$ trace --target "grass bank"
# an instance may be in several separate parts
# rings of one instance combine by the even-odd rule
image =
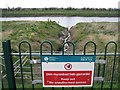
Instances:
[[[12,47],[13,51],[18,51],[18,46],[19,42],[22,42],[20,41],[25,40],[31,43],[32,44],[32,48],[33,50],[37,50],[38,52],[40,44],[40,43],[45,40],[48,40],[52,42],[56,47],[54,47],[54,50],[57,50],[59,47],[61,43],[60,39],[59,38],[62,30],[63,32],[65,28],[57,24],[56,22],[52,21],[44,21],[46,22],[38,21],[5,21],[3,22],[2,23],[2,32],[1,32],[3,36],[3,40],[5,40],[10,39],[12,43]],[[25,51],[26,51],[26,45],[22,45],[25,47],[21,48]],[[45,48],[48,48],[48,45],[45,45]]]
[[[104,22],[94,22],[92,23],[79,23],[72,28],[71,29],[71,41],[74,42],[75,46],[76,44],[76,50],[79,52],[83,50],[83,48],[84,44],[88,41],[94,41],[97,45],[97,52],[102,53],[100,52],[104,52],[104,48],[106,44],[110,41],[113,41],[118,42],[118,23]],[[90,46],[92,45],[90,45],[87,50],[88,50],[88,52],[92,51],[93,48]],[[108,51],[109,50],[110,51],[114,48],[109,47]]]
[[[65,30],[65,28],[59,25],[55,22],[49,21],[41,22],[43,21],[38,22],[40,21],[6,21],[2,22],[2,32],[1,32],[3,36],[3,40],[10,39],[12,42],[13,51],[18,51],[18,47],[16,47],[20,41],[25,40],[29,41],[33,46],[33,50],[39,50],[39,48],[38,47],[43,40],[49,40],[53,43],[54,49],[55,50],[56,50],[61,46],[62,42],[59,38],[60,38],[61,34],[62,33],[60,32]],[[72,27],[70,33],[71,31],[71,41],[76,45],[76,49],[78,53],[79,52],[83,50],[83,48],[84,44],[88,41],[94,41],[97,45],[97,52],[99,52],[99,53],[104,51],[104,48],[107,42],[112,41],[118,42],[118,23],[104,22],[94,22],[92,23],[79,23]],[[23,47],[23,51],[25,49],[26,51],[26,47]],[[46,48],[48,47],[47,45]],[[111,50],[110,48],[109,50]],[[89,49],[88,51],[90,51]]]
[[[12,42],[12,49],[13,51],[17,51],[18,49],[18,45],[20,41],[25,40],[29,41],[32,45],[33,50],[39,50],[39,46],[42,41],[46,40],[50,40],[55,47],[54,48],[54,50],[57,50],[60,45],[61,47],[61,42],[59,39],[59,37],[61,33],[65,28],[59,25],[55,22],[51,22],[31,21],[8,21],[6,22],[2,22],[2,27],[3,40],[5,40],[10,39]],[[104,51],[104,47],[106,43],[110,41],[114,41],[117,42],[118,40],[118,23],[113,23],[103,22],[99,23],[96,22],[92,23],[79,23],[72,27],[71,30],[71,40],[76,46],[76,50],[79,52],[83,50],[83,48],[84,44],[88,41],[94,41],[97,45],[97,52],[99,52],[99,53]],[[106,65],[107,69],[105,71],[105,81],[110,81],[111,79],[111,75],[113,59],[110,57],[109,57]],[[116,63],[115,72],[114,79],[112,79],[116,82],[113,85],[113,89],[115,90],[115,89],[117,90],[117,84],[118,74],[117,70],[118,66]],[[25,86],[26,90],[29,88],[31,88],[31,79],[27,80],[25,78]],[[95,82],[94,86],[95,90],[99,90],[101,85],[101,83],[99,82]],[[17,79],[16,78],[17,82],[16,84],[18,88],[21,88],[21,79]],[[110,82],[105,82],[104,85],[104,89],[106,89],[110,88]],[[41,89],[42,85],[38,84],[34,86],[37,89]],[[98,69],[96,65],[95,68],[95,75],[97,75]],[[90,45],[88,48],[88,52],[91,52],[92,49]],[[23,46],[22,48],[25,52],[26,50],[27,46]],[[37,75],[35,80],[36,80],[42,76],[38,75]],[[62,90],[62,88],[55,88],[55,90]],[[48,48],[48,46],[46,44],[44,49]],[[72,88],[65,88],[65,90],[69,90]],[[4,85],[6,89],[7,87],[6,82]],[[82,90],[82,88],[75,88],[75,90],[81,89]],[[25,66],[28,66],[29,60],[28,61]],[[49,90],[51,88],[45,88],[45,90]],[[100,72],[100,77],[102,74],[102,72]],[[103,66],[99,69],[102,70]],[[25,68],[23,71],[27,71]],[[111,52],[111,47],[109,49]],[[33,69],[34,71],[35,73],[35,69]],[[30,70],[31,69],[27,70],[30,71]],[[29,73],[28,76],[30,76]],[[84,88],[87,89],[89,88]],[[38,72],[40,72],[39,70]],[[17,76],[19,76],[18,74]],[[27,74],[26,75],[27,77]]]
[[[15,10],[17,9],[7,10],[6,9],[4,10],[3,8],[2,13],[2,17],[31,17],[35,16],[33,17],[46,16],[76,16],[91,17],[116,17],[120,16],[118,14],[118,10],[98,10],[100,9],[96,10],[88,10],[74,9],[68,10],[70,9],[52,9],[54,10],[50,9],[45,10],[47,9],[21,9]]]

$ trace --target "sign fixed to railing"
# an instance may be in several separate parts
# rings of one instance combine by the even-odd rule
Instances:
[[[83,87],[92,86],[93,82],[94,67],[95,57],[94,55],[43,55],[41,56],[42,64],[42,75],[43,87]]]

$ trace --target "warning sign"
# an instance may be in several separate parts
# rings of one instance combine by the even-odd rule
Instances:
[[[92,86],[93,82],[94,65],[95,57],[96,56],[90,55],[92,56],[88,55],[84,56],[85,55],[79,55],[75,56],[73,55],[69,56],[65,55],[65,56],[56,55],[50,56],[52,55],[47,55],[45,56],[46,55],[42,56],[42,75],[43,83],[43,87],[81,87]]]
[[[92,72],[90,71],[44,71],[44,81],[45,85],[90,85],[91,84],[91,80]]]

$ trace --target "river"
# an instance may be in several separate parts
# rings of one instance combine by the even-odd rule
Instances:
[[[25,20],[34,21],[49,21],[47,20],[55,21],[60,25],[68,28],[68,29],[76,24],[80,22],[118,22],[118,17],[0,17],[0,21],[21,21]]]

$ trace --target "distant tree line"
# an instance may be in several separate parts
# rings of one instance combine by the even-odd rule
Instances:
[[[107,11],[120,10],[119,8],[107,8],[109,9],[103,8],[85,8],[87,7],[81,8],[71,8],[73,7],[61,8],[54,7],[46,8],[24,8],[18,7],[16,8],[12,7],[14,8],[7,7],[9,8],[4,8],[1,10],[10,10],[8,11],[16,10],[97,10],[106,11],[107,9]]]

